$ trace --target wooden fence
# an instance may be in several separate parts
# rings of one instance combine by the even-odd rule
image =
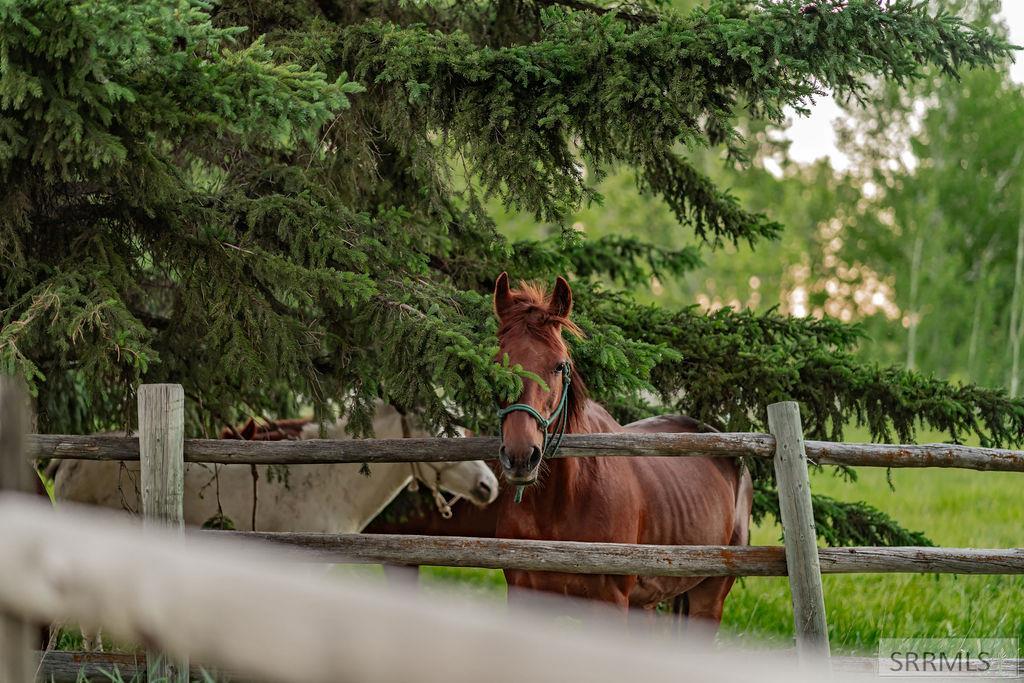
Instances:
[[[616,434],[566,435],[557,457],[619,456],[706,457],[772,457],[777,475],[784,547],[660,546],[438,537],[236,533],[313,553],[320,559],[333,562],[382,562],[650,575],[704,575],[790,576],[798,653],[802,659],[813,660],[829,652],[821,574],[861,572],[932,572],[1002,574],[1024,573],[1024,549],[989,550],[940,548],[817,548],[813,521],[807,463],[892,467],[945,467],[1024,473],[1024,452],[943,444],[920,445],[844,444],[803,440],[798,404],[788,401],[768,406],[770,434]],[[140,439],[100,436],[29,435],[25,449],[30,458],[141,460],[144,515],[177,529],[182,525],[182,463],[285,464],[451,461],[495,458],[498,444],[497,438],[249,442],[234,440],[183,440],[183,397],[178,385],[145,385],[139,391]],[[170,672],[187,670],[185,661],[169,662]]]
[[[740,657],[700,658],[696,648],[648,641],[601,623],[583,631],[518,609],[514,614],[416,593],[413,589],[311,575],[277,559],[265,545],[205,536],[183,538],[165,529],[147,529],[106,511],[76,510],[72,516],[28,495],[0,495],[0,608],[39,622],[61,619],[102,624],[121,637],[166,652],[179,666],[186,658],[231,675],[231,679],[305,683],[427,681],[442,683],[560,683],[571,678],[596,683],[620,683],[633,677],[646,683],[676,683],[680,680],[737,683],[756,677],[763,683],[812,683],[783,662],[769,672],[763,656],[754,661]],[[29,683],[37,667],[25,648],[13,649],[11,640],[0,642],[0,679],[5,683]],[[46,656],[44,672],[68,680],[68,658]],[[93,673],[125,658],[91,657]],[[16,657],[26,661],[16,672],[7,667]]]

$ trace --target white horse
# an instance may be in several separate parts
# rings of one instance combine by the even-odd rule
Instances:
[[[443,490],[484,507],[497,497],[499,485],[494,474],[482,460],[451,463],[374,463],[365,475],[362,464],[257,465],[255,482],[250,465],[186,464],[184,487],[184,515],[186,525],[199,526],[211,521],[229,519],[237,529],[280,532],[359,533],[414,479],[431,489],[443,514],[448,504],[439,491]],[[54,473],[54,496],[58,500],[139,513],[139,462],[63,460]],[[424,437],[435,436],[382,402],[373,420],[374,434],[380,438]],[[352,439],[344,430],[344,420],[327,426],[327,438]],[[318,438],[319,425],[312,423],[303,428],[301,439]],[[89,649],[93,635],[83,631]]]
[[[362,464],[257,465],[255,483],[250,465],[186,464],[184,488],[184,512],[186,525],[199,526],[217,517],[230,519],[236,528],[245,530],[338,533],[358,533],[384,509],[413,478],[433,490],[443,490],[482,506],[492,503],[498,493],[498,482],[492,471],[481,460],[453,463],[376,463],[369,467],[369,475],[362,473]],[[139,512],[139,462],[65,460],[56,468],[54,491],[57,500]],[[374,418],[374,433],[378,438],[425,437],[433,436],[417,424],[402,425],[403,416],[392,407],[381,403]],[[344,420],[327,426],[327,438],[352,439],[344,430]],[[303,429],[301,439],[318,438],[319,426],[313,422]]]

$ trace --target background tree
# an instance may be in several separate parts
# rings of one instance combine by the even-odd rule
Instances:
[[[857,182],[868,183],[875,189],[854,220],[847,251],[852,257],[896,275],[897,288],[908,296],[899,302],[906,339],[879,328],[873,334],[906,345],[908,359],[925,369],[1006,387],[1015,396],[1019,384],[1021,282],[1016,275],[1018,262],[1024,259],[1024,243],[1020,244],[1022,210],[1019,191],[1024,173],[1024,152],[1019,145],[1006,144],[1024,130],[1024,94],[1003,71],[971,73],[958,88],[942,87],[920,117],[920,129],[910,136],[912,166],[897,160],[875,165],[882,170],[864,174],[857,168]]]
[[[611,169],[627,168],[644,194],[661,198],[670,213],[664,229],[688,232],[704,252],[778,237],[781,225],[742,204],[698,168],[696,153],[715,144],[737,159],[749,149],[736,127],[737,117],[778,123],[786,106],[805,108],[823,88],[855,97],[877,78],[906,83],[930,65],[945,73],[1002,62],[1010,49],[998,36],[910,2],[755,2],[719,0],[686,13],[644,4],[623,8],[558,1],[295,3],[120,3],[33,0],[0,5],[0,172],[3,178],[0,368],[25,375],[35,391],[43,430],[84,432],[129,420],[132,391],[140,381],[175,381],[185,385],[196,431],[249,414],[283,414],[308,401],[319,411],[345,410],[361,433],[377,397],[421,412],[434,426],[494,430],[494,397],[517,395],[523,372],[493,362],[496,346],[488,296],[496,272],[527,278],[573,275],[578,320],[589,335],[573,352],[595,395],[624,420],[657,411],[683,411],[729,430],[763,429],[766,404],[786,398],[802,402],[808,434],[839,439],[850,420],[866,423],[876,437],[911,439],[919,422],[990,444],[1017,443],[1023,431],[1024,405],[995,390],[952,384],[901,369],[860,363],[853,354],[861,333],[839,322],[724,310],[668,309],[637,302],[629,290],[682,276],[698,260],[695,249],[612,235],[585,238],[569,224],[572,212],[601,200],[597,186]],[[831,542],[920,542],[869,508],[821,500],[822,530]],[[495,227],[493,202],[566,229],[510,241]],[[757,510],[770,512],[775,498],[763,475]]]

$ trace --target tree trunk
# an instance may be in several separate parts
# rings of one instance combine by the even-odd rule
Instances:
[[[909,324],[908,329],[906,365],[907,369],[914,370],[916,366],[917,331],[920,317],[918,309],[918,296],[924,240],[924,236],[919,229],[914,244],[911,264],[908,315]]]
[[[970,381],[977,382],[982,380],[977,376],[976,365],[978,343],[980,335],[982,294],[982,281],[980,277],[975,290],[975,302],[968,350],[967,371]]]
[[[990,316],[984,314],[987,309],[983,308],[983,304],[987,302],[991,292],[988,269],[995,255],[995,245],[998,233],[994,231],[987,244],[975,261],[971,274],[971,278],[974,282],[974,308],[968,352],[967,369],[968,376],[972,382],[983,383],[987,382],[990,373],[983,372],[979,365],[979,348],[982,324],[990,325]]]

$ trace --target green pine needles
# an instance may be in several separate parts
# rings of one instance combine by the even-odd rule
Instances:
[[[601,200],[592,187],[608,168],[632,166],[641,191],[661,197],[704,249],[773,238],[783,226],[743,206],[690,163],[687,153],[716,144],[741,157],[738,115],[779,121],[786,106],[805,107],[825,88],[857,95],[872,78],[906,82],[930,65],[948,73],[1005,59],[1010,47],[986,32],[908,1],[831,3],[716,1],[685,15],[656,6],[623,11],[577,1],[513,0],[336,3],[155,1],[0,0],[0,371],[22,374],[34,389],[42,430],[84,433],[131,421],[132,390],[141,381],[175,381],[186,387],[194,432],[213,432],[244,414],[283,415],[311,402],[319,413],[345,410],[355,431],[366,434],[376,398],[418,411],[437,428],[494,430],[494,400],[519,393],[522,370],[497,364],[490,289],[497,272],[551,281],[556,273],[572,276],[579,321],[589,335],[573,347],[580,370],[595,395],[625,420],[662,410],[683,411],[727,429],[763,429],[766,404],[786,398],[801,401],[809,436],[839,439],[849,421],[867,424],[875,437],[910,439],[919,423],[942,429],[955,439],[972,432],[989,444],[1016,444],[1024,433],[1024,404],[994,391],[855,362],[858,331],[835,322],[729,312],[670,311],[637,304],[629,293],[651,279],[680,277],[701,262],[698,247],[675,250],[627,237],[589,240],[567,227],[559,237],[510,242],[494,226],[497,203],[560,225],[584,203]],[[829,502],[823,532],[832,543],[892,540],[896,525],[861,507]]]

